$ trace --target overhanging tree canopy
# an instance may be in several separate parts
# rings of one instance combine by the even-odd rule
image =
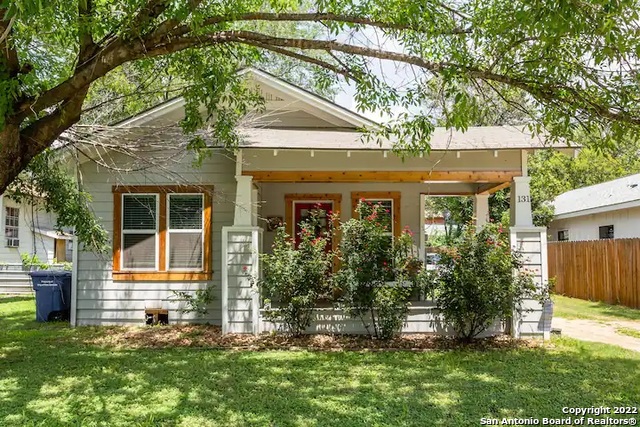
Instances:
[[[284,0],[261,1],[251,0],[16,0],[0,5],[0,193],[5,189],[36,155],[44,151],[63,131],[79,121],[91,84],[126,63],[149,64],[161,57],[166,67],[188,84],[181,91],[188,103],[184,129],[191,132],[203,124],[197,107],[203,104],[218,117],[215,129],[221,139],[233,144],[232,124],[257,99],[234,78],[237,67],[258,64],[274,55],[307,64],[319,71],[316,81],[329,86],[337,77],[355,81],[357,108],[386,111],[395,104],[420,113],[402,115],[382,131],[400,136],[406,150],[415,151],[428,149],[428,137],[434,122],[432,115],[444,115],[445,125],[464,129],[486,108],[481,91],[468,91],[475,83],[508,101],[518,102],[523,91],[530,102],[527,108],[536,130],[544,129],[552,136],[570,136],[577,129],[601,133],[605,144],[627,134],[636,135],[640,124],[640,88],[636,66],[640,43],[638,0],[607,0],[554,2],[515,0],[360,0],[317,0],[312,3]],[[370,59],[387,60],[412,65],[418,74],[413,82],[400,89],[389,86],[370,72]],[[450,107],[435,113],[420,107],[435,91],[450,101]],[[362,42],[364,34],[383,42]],[[292,29],[315,28],[305,33]]]

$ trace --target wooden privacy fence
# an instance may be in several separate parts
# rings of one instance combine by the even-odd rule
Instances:
[[[549,278],[556,278],[555,293],[587,300],[601,301],[613,304],[621,304],[629,307],[640,308],[640,239],[611,239],[592,241],[560,242],[552,242],[548,243]]]

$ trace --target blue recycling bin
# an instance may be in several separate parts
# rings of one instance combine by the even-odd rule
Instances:
[[[33,271],[29,273],[32,279],[36,302],[36,320],[42,322],[60,320],[69,320],[71,304],[71,272],[67,271],[46,271]]]

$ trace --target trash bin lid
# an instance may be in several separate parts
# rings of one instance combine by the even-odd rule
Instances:
[[[28,273],[32,277],[71,277],[72,273],[70,271],[62,270],[40,270],[36,271],[32,271]]]

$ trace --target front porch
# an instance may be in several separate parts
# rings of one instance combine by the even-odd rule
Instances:
[[[257,333],[274,330],[277,326],[262,319],[259,294],[251,288],[249,275],[260,275],[258,254],[271,248],[275,233],[269,224],[284,222],[290,235],[296,234],[294,228],[308,203],[318,203],[337,214],[342,222],[353,217],[355,204],[362,198],[387,204],[392,215],[392,233],[396,236],[404,226],[414,231],[414,246],[423,261],[427,244],[424,231],[425,217],[425,196],[469,196],[474,198],[474,218],[479,227],[489,220],[489,195],[509,185],[512,189],[511,226],[512,245],[527,254],[527,269],[535,271],[537,283],[546,283],[546,230],[533,227],[526,166],[526,150],[481,150],[432,152],[428,155],[403,159],[388,150],[371,148],[364,150],[267,148],[255,147],[239,149],[236,161],[237,186],[234,225],[223,228],[222,303],[222,328],[227,333]],[[449,333],[432,301],[416,300],[412,304],[403,332]],[[361,321],[350,318],[335,307],[317,308],[315,320],[308,332],[329,333],[365,333]],[[533,309],[512,325],[496,324],[490,334],[508,331],[515,335],[549,335],[541,315],[542,309],[530,304]]]

